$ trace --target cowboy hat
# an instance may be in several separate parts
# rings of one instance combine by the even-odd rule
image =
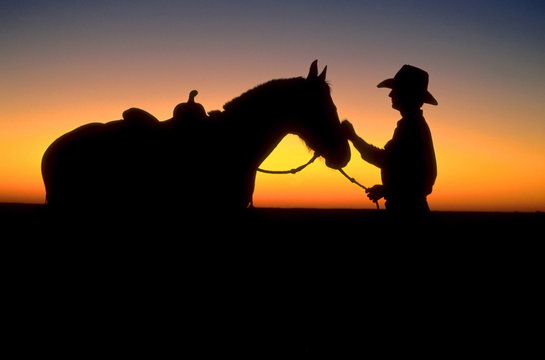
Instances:
[[[377,86],[378,88],[405,89],[422,93],[423,98],[423,102],[434,105],[438,105],[437,100],[428,92],[427,88],[429,80],[429,76],[427,72],[419,68],[409,65],[404,65],[396,74],[393,78],[387,79],[381,82]]]

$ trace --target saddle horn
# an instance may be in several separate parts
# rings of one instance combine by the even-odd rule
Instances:
[[[193,103],[191,104],[195,103],[195,98],[198,94],[198,91],[196,90],[192,90],[189,95],[187,103]]]

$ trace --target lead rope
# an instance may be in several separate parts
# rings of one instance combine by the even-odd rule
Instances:
[[[296,168],[289,170],[282,171],[264,170],[266,169],[257,168],[257,171],[264,173],[271,174],[295,174],[299,172],[315,161],[320,155],[315,153],[311,159],[307,163]],[[351,182],[365,190],[367,193],[368,188],[361,184],[353,178],[351,177],[341,168],[337,170],[346,178]],[[380,209],[378,201],[372,201],[375,203],[377,210]]]
[[[360,187],[364,189],[366,193],[368,192],[368,188],[361,184],[352,177],[350,177],[342,168],[337,170],[346,178],[351,182]],[[376,203],[375,204],[378,211],[380,209],[379,205],[378,200],[376,200],[372,202]]]

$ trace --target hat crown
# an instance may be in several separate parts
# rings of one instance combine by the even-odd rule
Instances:
[[[427,72],[419,68],[415,67],[411,65],[404,65],[396,74],[394,77],[394,82],[396,87],[404,88],[409,87],[417,89],[423,91],[427,90],[428,85],[429,81],[429,76]]]

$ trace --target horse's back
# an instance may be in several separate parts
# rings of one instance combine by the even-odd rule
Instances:
[[[48,204],[55,205],[75,200],[73,192],[77,175],[83,170],[81,168],[89,154],[88,148],[90,143],[95,142],[103,130],[104,124],[100,123],[90,123],[79,127],[61,136],[52,143],[45,152],[42,159],[42,175],[46,190],[46,197]]]
[[[250,203],[255,173],[240,161],[243,155],[233,150],[238,148],[229,126],[218,119],[203,121],[171,121],[157,122],[145,112],[138,109],[129,109],[124,114],[125,119],[103,123],[94,123],[81,126],[63,135],[53,142],[44,154],[42,168],[48,204],[53,206],[86,208],[113,209],[123,212],[150,212],[183,207],[185,211],[205,212],[210,207],[220,209],[245,208]]]
[[[46,151],[42,160],[42,172],[45,185],[47,202],[51,205],[81,204],[86,207],[92,203],[107,203],[115,200],[119,202],[129,200],[127,193],[134,194],[136,190],[134,184],[143,182],[143,177],[151,177],[149,171],[140,173],[138,169],[147,168],[153,163],[153,150],[157,141],[154,136],[156,131],[153,127],[130,123],[124,120],[119,120],[106,123],[92,123],[81,126],[63,135],[53,142]]]

